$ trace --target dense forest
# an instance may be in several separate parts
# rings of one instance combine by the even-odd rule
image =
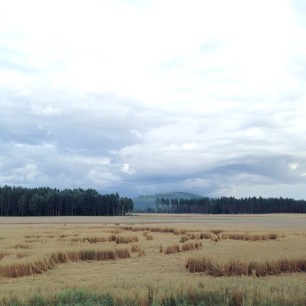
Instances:
[[[133,202],[130,198],[120,197],[118,193],[102,195],[93,189],[66,189],[61,191],[57,189],[52,189],[47,187],[41,188],[29,188],[5,186],[0,188],[0,216],[103,216],[110,216],[125,215],[133,210]]]
[[[125,197],[120,197],[118,193],[101,195],[95,189],[66,189],[62,190],[48,188],[50,187],[33,188],[15,187],[5,186],[0,188],[0,216],[113,216],[124,215],[133,211],[133,203],[132,199]],[[212,214],[254,214],[277,213],[306,213],[306,200],[296,200],[289,198],[273,198],[251,197],[238,199],[233,197],[210,198],[204,197],[191,199],[163,198],[156,198],[155,208],[147,208],[145,212],[171,213]]]
[[[203,198],[192,199],[156,198],[155,209],[150,208],[147,212],[172,213],[181,213],[204,214],[255,214],[278,213],[306,213],[306,201],[302,200],[296,200],[288,198],[271,198],[253,197],[237,199],[233,197],[227,197],[215,198],[201,197]]]

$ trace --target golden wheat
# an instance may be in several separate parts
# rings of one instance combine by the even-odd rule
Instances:
[[[181,250],[179,245],[177,244],[173,245],[171,245],[167,247],[166,248],[164,252],[164,253],[168,255],[169,254],[174,254],[180,252],[180,250]]]
[[[12,278],[20,277],[30,275],[39,274],[53,268],[54,266],[51,261],[47,259],[43,259],[43,260],[33,262],[23,263],[18,263],[5,266],[0,266],[0,275],[1,277]]]
[[[118,244],[125,244],[134,242],[138,242],[138,237],[136,236],[128,237],[130,236],[116,236],[115,242]],[[111,241],[114,241],[112,236]]]
[[[278,239],[279,236],[275,233],[262,234],[258,234],[234,233],[223,233],[219,235],[220,240],[221,239],[242,240],[249,241],[270,240],[274,240]]]
[[[146,236],[146,240],[153,240],[153,235],[149,234],[147,235]]]
[[[126,258],[130,258],[130,251],[126,248],[120,248],[116,249],[110,250],[105,249],[101,250],[97,250],[89,249],[72,251],[51,253],[52,254],[42,259],[33,262],[29,261],[22,263],[17,263],[6,265],[0,266],[0,277],[13,278],[31,275],[39,274],[55,267],[57,264],[64,263],[68,261],[76,262],[79,261],[87,261],[91,260],[98,261],[103,261],[119,259]]]
[[[185,304],[197,301],[197,294],[222,294],[229,305],[240,305],[242,300],[245,305],[259,304],[259,300],[271,299],[271,304],[278,305],[279,298],[291,305],[305,305],[304,288],[306,273],[302,273],[306,251],[305,237],[306,221],[304,216],[200,216],[173,216],[171,223],[149,224],[142,222],[124,225],[126,219],[108,218],[96,218],[96,225],[88,218],[62,219],[56,224],[51,224],[54,219],[48,219],[49,224],[0,224],[0,237],[5,237],[0,244],[0,254],[3,254],[0,264],[0,304],[7,299],[19,297],[25,300],[39,292],[44,297],[52,296],[62,290],[78,288],[84,292],[110,292],[116,305],[124,304],[135,305],[169,304],[172,297],[184,293]],[[210,259],[213,272],[190,273],[183,265],[189,257]],[[138,241],[133,242],[129,245],[117,244],[118,237],[137,237]],[[169,217],[150,215],[150,222],[155,218],[162,220]],[[154,241],[147,240],[147,235],[154,235]],[[236,235],[235,239],[225,238],[227,235]],[[173,223],[175,219],[181,220],[186,223]],[[135,216],[135,219],[145,220],[143,216]],[[227,225],[221,220],[232,220]],[[234,217],[239,221],[232,226]],[[16,245],[27,245],[25,249]],[[101,221],[111,223],[101,225]],[[203,243],[203,248],[195,243]],[[210,275],[221,276],[216,279]],[[14,276],[14,280],[5,279]],[[82,224],[75,224],[78,219]],[[25,275],[33,275],[29,277],[21,277]],[[266,276],[261,278],[255,276]]]
[[[196,241],[198,242],[185,242],[182,246],[182,251],[187,251],[194,250],[202,248],[202,242],[200,241]]]
[[[146,255],[145,254],[145,251],[138,245],[132,245],[131,250],[132,253],[136,253],[137,252],[139,257],[142,256]]]
[[[306,272],[306,259],[302,258],[292,259],[282,258],[278,260],[262,261],[252,261],[248,262],[239,260],[232,260],[225,262],[219,262],[210,258],[189,258],[186,263],[186,267],[189,272],[204,272],[212,276],[240,276],[244,275],[248,276],[252,275],[260,277],[270,275],[276,275],[284,273],[289,273]]]

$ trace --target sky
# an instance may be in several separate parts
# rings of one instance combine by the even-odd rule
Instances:
[[[93,188],[102,193],[117,192],[125,196],[135,197],[140,195],[174,191],[192,192],[209,197],[222,196],[246,197],[250,196],[306,198],[306,2],[302,0],[174,0],[26,0],[11,0],[2,2],[0,13],[0,185],[31,187],[48,186],[54,188]]]

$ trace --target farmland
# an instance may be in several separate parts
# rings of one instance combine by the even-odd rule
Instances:
[[[43,305],[87,303],[91,305],[217,305],[306,305],[306,217],[302,215],[216,215],[144,215],[117,217],[36,217],[18,218],[12,217],[0,219],[0,304],[7,305]]]

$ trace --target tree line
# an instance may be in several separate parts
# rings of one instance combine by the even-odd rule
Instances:
[[[306,200],[296,200],[289,198],[271,198],[253,197],[243,198],[227,197],[213,198],[203,197],[201,198],[190,199],[160,198],[156,198],[155,209],[151,209],[150,212],[169,213],[180,213],[203,214],[256,214],[279,213],[306,213]]]
[[[120,197],[118,193],[101,195],[95,189],[68,189],[62,190],[48,188],[50,187],[33,188],[15,187],[5,186],[0,188],[0,216],[112,216],[125,215],[133,210],[133,203],[132,199],[125,197]]]

